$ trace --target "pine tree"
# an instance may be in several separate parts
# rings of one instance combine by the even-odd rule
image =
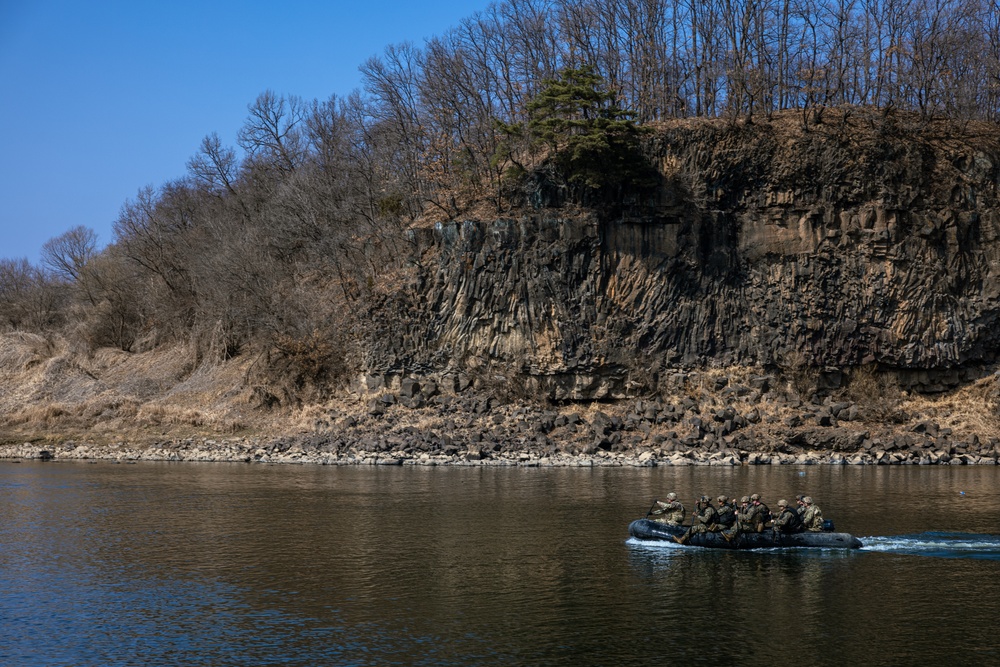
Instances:
[[[635,113],[620,107],[613,92],[605,89],[603,79],[592,66],[586,65],[578,68],[563,68],[556,79],[546,81],[544,87],[528,105],[527,133],[534,147],[548,147],[550,158],[570,182],[596,189],[614,186],[650,187],[655,181],[655,172],[642,156],[639,147],[639,138],[643,130],[633,120]]]

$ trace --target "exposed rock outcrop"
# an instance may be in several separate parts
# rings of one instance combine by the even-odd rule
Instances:
[[[662,129],[648,148],[661,167],[663,185],[653,198],[619,198],[615,206],[583,209],[548,192],[546,206],[500,219],[446,222],[416,235],[417,276],[377,320],[385,327],[367,361],[372,373],[396,373],[478,369],[502,382],[521,382],[523,391],[558,399],[618,398],[660,387],[674,368],[753,366],[810,374],[817,389],[840,386],[844,369],[868,365],[896,371],[901,383],[925,391],[941,390],[980,376],[1000,348],[1000,206],[997,195],[1000,154],[995,140],[931,126],[905,133],[850,124],[806,133],[794,126],[706,124]]]

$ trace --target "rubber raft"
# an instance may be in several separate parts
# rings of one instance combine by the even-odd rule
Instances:
[[[718,532],[692,534],[685,544],[689,546],[724,549],[759,549],[801,547],[833,549],[860,549],[863,542],[849,533],[826,532],[776,533],[768,529],[760,533],[739,533],[731,541],[727,540]],[[682,536],[688,528],[680,526],[673,526],[646,519],[638,519],[629,524],[629,534],[636,539],[648,541],[674,541],[673,538]]]

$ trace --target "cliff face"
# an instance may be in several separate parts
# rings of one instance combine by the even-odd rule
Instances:
[[[668,381],[673,368],[745,366],[814,370],[827,385],[838,385],[841,371],[866,364],[897,371],[902,384],[931,392],[980,375],[1000,351],[1000,206],[997,199],[1000,157],[995,136],[932,126],[906,132],[847,124],[807,133],[792,124],[743,127],[704,124],[661,129],[647,147],[664,179],[654,196],[618,199],[617,205],[586,209],[573,205],[557,186],[538,180],[527,195],[536,208],[505,219],[450,222],[418,234],[417,277],[387,309],[367,363],[376,374],[480,369],[498,379],[523,378],[527,388],[560,399],[618,397]]]

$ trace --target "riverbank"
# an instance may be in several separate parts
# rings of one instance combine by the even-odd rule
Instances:
[[[762,124],[690,121],[665,126],[649,137],[649,153],[663,176],[655,194],[581,198],[545,168],[532,175],[504,215],[478,206],[444,220],[424,218],[407,227],[399,254],[365,279],[305,264],[256,294],[266,305],[245,304],[193,327],[197,289],[174,305],[155,290],[146,295],[157,307],[135,313],[133,339],[110,335],[112,310],[68,311],[63,329],[0,332],[0,445],[11,456],[139,457],[495,465],[662,465],[836,462],[886,464],[995,463],[1000,445],[1000,369],[997,334],[1000,237],[1000,147],[989,127],[940,124],[883,128],[853,113],[805,132],[798,117],[788,113]],[[222,308],[226,300],[212,297],[205,307]],[[244,307],[260,314],[242,324]]]
[[[39,337],[11,336],[0,369],[0,385],[9,390],[0,400],[0,459],[213,461],[342,465],[626,466],[841,464],[845,465],[995,465],[1000,457],[1000,376],[984,370],[980,378],[934,394],[903,390],[891,376],[855,370],[840,389],[822,388],[816,381],[743,367],[671,372],[659,394],[620,400],[562,402],[533,400],[508,383],[462,375],[371,377],[343,390],[336,399],[290,407],[267,404],[245,383],[247,361],[200,367],[193,372],[172,367],[182,355],[102,353],[89,357],[47,345]],[[169,376],[172,368],[177,381],[166,387],[154,378]]]
[[[374,453],[361,451],[342,453],[316,451],[303,443],[289,445],[251,441],[187,441],[141,446],[123,444],[98,445],[82,443],[67,443],[43,448],[30,444],[0,446],[0,460],[91,461],[135,462],[140,461],[214,462],[278,464],[389,466],[604,467],[792,465],[997,465],[997,454],[949,453],[940,449],[916,456],[883,450],[850,453],[810,451],[802,454],[750,452],[709,453],[693,450],[665,454],[650,451],[634,452],[600,452],[593,454],[560,453],[545,455],[534,452],[484,454],[472,450],[451,454],[440,453],[415,455],[403,452]]]
[[[547,408],[522,402],[499,404],[492,398],[471,392],[460,395],[440,394],[426,382],[421,386],[406,382],[400,391],[364,397],[332,406],[313,406],[277,423],[278,432],[219,437],[207,429],[198,436],[175,437],[135,436],[103,441],[87,438],[42,439],[0,444],[0,459],[235,462],[272,464],[575,467],[615,466],[868,465],[996,465],[1000,456],[1000,439],[950,427],[954,414],[946,404],[934,406],[924,397],[913,398],[907,406],[912,410],[922,401],[922,410],[909,413],[899,410],[896,423],[862,418],[869,407],[847,402],[802,403],[795,399],[763,401],[754,392],[727,404],[683,398],[676,401],[646,400]],[[281,425],[309,425],[309,429],[281,435]]]

